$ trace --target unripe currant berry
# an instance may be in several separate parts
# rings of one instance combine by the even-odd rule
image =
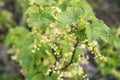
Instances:
[[[91,47],[88,47],[89,52],[90,51],[93,51],[93,47],[89,46]]]

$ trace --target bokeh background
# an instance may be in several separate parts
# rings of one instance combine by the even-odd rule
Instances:
[[[120,0],[87,0],[90,5],[92,6],[95,13],[97,17],[103,20],[111,29],[111,33],[110,40],[108,44],[102,44],[102,47],[101,47],[103,55],[110,57],[110,61],[106,64],[100,63],[104,66],[101,68],[100,66],[102,65],[95,63],[95,61],[91,59],[89,65],[85,65],[83,66],[90,79],[91,80],[120,80],[120,45],[119,47],[120,41],[120,4]],[[6,47],[5,43],[6,35],[7,35],[10,28],[20,27],[23,26],[29,29],[26,22],[26,16],[24,16],[25,11],[29,5],[27,0],[0,0],[0,80],[24,80],[24,76],[20,73],[20,67],[18,63],[11,59],[11,54],[8,54],[8,50],[12,47]],[[112,54],[108,55],[104,54],[105,52],[106,51]],[[114,37],[117,40],[113,40]],[[117,37],[114,35],[118,35]],[[112,46],[110,47],[107,46]]]

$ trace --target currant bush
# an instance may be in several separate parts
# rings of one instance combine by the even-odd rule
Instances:
[[[14,31],[12,31],[11,30],[11,35],[15,35],[17,36],[8,36],[11,41],[18,39],[22,40],[20,44],[16,44],[20,42],[14,42],[13,44],[14,50],[17,52],[13,56],[14,59],[19,62],[22,68],[21,71],[25,77],[25,80],[67,80],[65,79],[74,80],[89,80],[83,69],[80,64],[86,59],[87,60],[84,55],[84,51],[83,50],[82,45],[86,45],[91,54],[94,54],[95,58],[99,61],[107,62],[106,61],[108,60],[103,56],[102,56],[99,50],[97,42],[101,41],[106,43],[108,41],[109,33],[109,29],[105,23],[101,20],[95,17],[94,13],[90,5],[84,0],[29,0],[30,5],[25,14],[28,18],[27,19],[28,25],[31,29],[31,31],[27,31],[25,30],[27,29],[23,28],[25,32],[21,32],[20,33],[19,28]],[[18,33],[21,37],[17,37]]]

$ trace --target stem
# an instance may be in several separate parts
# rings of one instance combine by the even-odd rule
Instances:
[[[78,45],[79,41],[78,37],[76,40],[76,43],[74,45],[74,51],[71,53],[73,53],[71,59],[69,63],[62,68],[61,69],[61,70],[65,70],[67,67],[73,63],[73,60],[75,55],[76,49]]]
[[[53,48],[52,50],[52,53],[55,59],[57,60],[57,56],[53,53],[55,52]]]

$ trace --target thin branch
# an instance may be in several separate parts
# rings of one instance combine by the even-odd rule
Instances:
[[[52,53],[55,59],[57,60],[57,56],[53,53],[55,53],[54,49],[52,49]]]
[[[77,37],[76,42],[74,45],[74,51],[72,52],[72,56],[70,62],[62,68],[61,69],[61,70],[65,70],[67,67],[73,63],[73,60],[75,55],[76,49],[79,43],[79,39]]]

